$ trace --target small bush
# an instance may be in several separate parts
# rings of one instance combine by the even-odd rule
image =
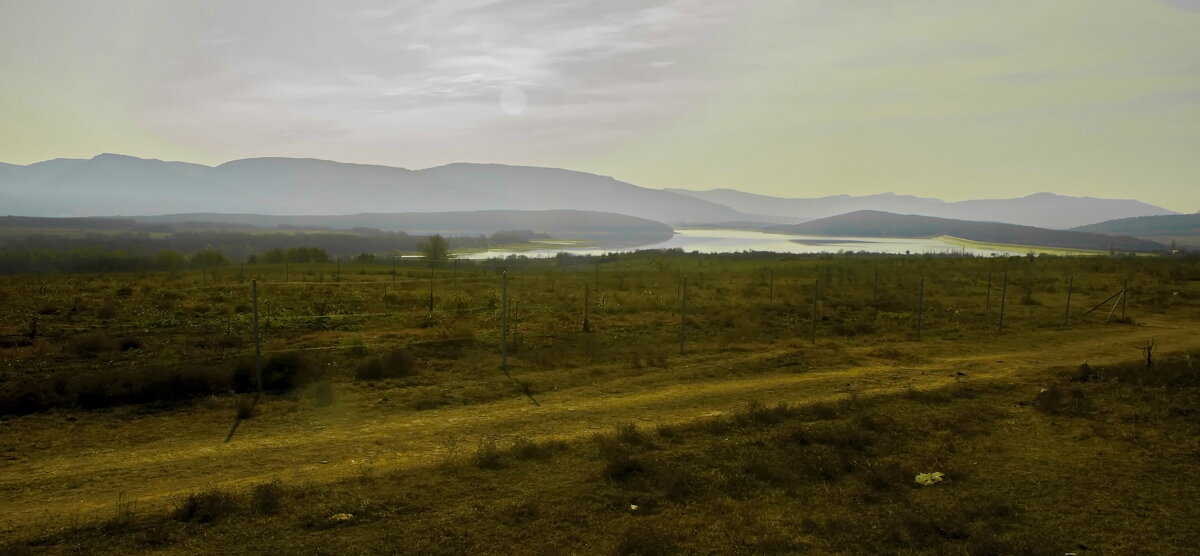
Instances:
[[[119,311],[119,307],[115,299],[108,299],[97,311],[97,317],[103,320],[110,320],[116,317]]]
[[[359,364],[355,371],[355,379],[369,381],[379,380],[387,378],[396,378],[412,376],[418,373],[415,358],[404,349],[395,349],[384,357],[368,359]]]
[[[272,481],[258,484],[253,487],[250,494],[250,509],[256,513],[270,515],[276,514],[281,511],[286,493],[282,484],[277,478]]]
[[[206,491],[191,493],[178,502],[172,514],[172,518],[178,521],[192,521],[202,523],[212,523],[225,517],[237,510],[237,500],[232,494],[215,487]]]
[[[520,436],[514,440],[511,452],[516,458],[524,460],[542,460],[547,459],[552,456],[554,452],[566,449],[566,444],[559,440],[548,440],[540,442],[529,439],[528,437]]]
[[[475,465],[481,469],[499,469],[502,465],[502,454],[494,438],[487,438],[480,441],[479,445],[473,459]]]
[[[115,346],[114,340],[102,332],[94,331],[72,337],[69,341],[71,347],[76,354],[93,355],[112,350]]]
[[[125,337],[120,340],[118,344],[119,351],[141,350],[144,347],[140,339],[133,337]]]
[[[1065,388],[1056,384],[1043,389],[1035,396],[1034,407],[1041,412],[1053,415],[1057,414],[1080,415],[1090,412],[1090,403],[1082,389],[1075,387]]]
[[[312,383],[320,377],[321,373],[320,367],[314,359],[299,352],[284,352],[268,355],[262,366],[263,388],[270,391],[283,392]],[[241,360],[234,372],[233,379],[235,390],[244,392],[255,388],[254,363],[253,357]]]

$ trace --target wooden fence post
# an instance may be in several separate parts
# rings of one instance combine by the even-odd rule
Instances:
[[[985,311],[985,315],[990,314],[990,297],[992,285],[992,272],[989,272],[988,277],[987,287],[986,294]]]
[[[818,302],[820,295],[820,280],[818,277],[814,284],[814,289],[812,311],[811,342],[815,345],[818,313]]]
[[[584,285],[583,323],[582,324],[583,332],[590,332],[589,311],[589,289],[585,282]]]
[[[1128,295],[1128,278],[1125,278],[1122,292],[1121,305],[1121,317],[1123,321],[1126,320],[1127,316],[1126,312]]]
[[[680,310],[681,316],[679,334],[679,351],[680,355],[684,355],[685,341],[686,313],[687,299],[687,277],[683,277],[682,283],[681,296],[680,298],[681,302]]]
[[[1003,279],[1002,294],[1000,302],[1000,314],[999,319],[998,332],[1002,333],[1005,313],[1007,284],[1007,272],[1005,272]]]
[[[921,335],[923,320],[923,310],[924,288],[924,281],[923,277],[920,281],[919,298],[916,326],[916,338],[919,342]]]
[[[263,389],[263,385],[261,368],[261,349],[260,336],[258,322],[258,310],[257,279],[252,280],[252,300],[253,330],[255,349],[255,379],[257,392],[261,393]]]
[[[1067,296],[1066,301],[1066,307],[1064,315],[1064,322],[1063,326],[1065,327],[1069,325],[1069,320],[1071,301],[1073,290],[1073,276],[1069,277]]]
[[[502,320],[501,343],[501,348],[502,362],[501,367],[507,374],[507,346],[508,324],[507,278],[507,270],[501,272],[502,294]]]
[[[773,303],[773,290],[774,276],[774,272],[773,268],[769,270],[769,303]]]
[[[873,290],[872,302],[873,304],[877,303],[878,299],[878,280],[879,274],[877,269],[874,273]]]

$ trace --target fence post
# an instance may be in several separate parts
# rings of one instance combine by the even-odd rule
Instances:
[[[1065,327],[1069,325],[1069,318],[1072,294],[1073,290],[1073,276],[1069,277],[1067,296],[1066,301],[1066,307],[1064,317],[1064,322],[1063,326]]]
[[[583,318],[583,332],[590,332],[589,313],[589,289],[585,282],[584,285],[584,295]]]
[[[773,268],[769,270],[769,303],[773,303],[773,294],[774,272]]]
[[[811,342],[815,345],[818,313],[818,302],[820,295],[820,279],[817,278],[814,285],[814,290],[812,310],[811,319],[812,317],[811,334]]]
[[[429,286],[429,313],[431,317],[434,310],[434,270],[432,265],[430,269]]]
[[[289,274],[289,262],[286,257],[286,253],[285,255],[285,282],[289,282],[290,281]]]
[[[261,366],[261,353],[260,336],[258,322],[258,310],[257,279],[252,280],[252,300],[253,322],[253,330],[255,349],[255,379],[257,392],[261,393],[263,389]]]
[[[501,343],[501,348],[502,362],[501,367],[507,374],[507,345],[508,323],[507,279],[507,270],[501,272],[502,292],[502,320]]]
[[[679,334],[679,351],[680,355],[684,355],[686,318],[687,294],[687,277],[683,277],[681,295],[681,303],[680,310],[681,316]]]
[[[992,285],[992,272],[989,272],[988,277],[986,298],[985,307],[985,315],[990,314],[990,297]]]
[[[335,260],[337,260],[336,271],[336,281],[340,282],[341,280],[340,269],[340,256]]]
[[[877,303],[878,297],[878,281],[879,273],[877,269],[874,273],[873,289],[873,293],[872,302],[873,304]]]
[[[1123,291],[1122,289],[1121,308],[1122,311],[1121,316],[1123,322],[1126,318],[1126,313],[1128,294],[1128,278],[1124,279]]]
[[[923,277],[920,281],[918,308],[916,326],[916,338],[919,342],[921,335],[923,320],[923,310],[924,288],[924,281]]]
[[[1003,326],[1005,313],[1006,301],[1007,279],[1007,272],[1005,272],[1003,279],[1002,294],[1000,302],[1000,312],[998,330],[999,334],[1003,332]]]
[[[396,257],[394,254],[392,257],[391,279],[393,284],[396,282]]]

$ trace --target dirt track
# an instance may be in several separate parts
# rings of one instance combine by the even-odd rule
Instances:
[[[910,352],[920,349],[929,358],[918,365],[872,360],[870,364],[830,370],[774,368],[786,350],[683,357],[672,362],[672,369],[618,384],[613,381],[537,395],[540,406],[523,397],[476,405],[414,411],[380,400],[382,393],[359,387],[342,392],[337,405],[316,410],[283,399],[266,402],[259,417],[243,422],[232,442],[223,443],[233,415],[226,401],[213,399],[183,410],[139,415],[131,408],[110,412],[55,413],[0,421],[0,494],[8,502],[0,520],[0,534],[21,534],[107,516],[121,498],[135,502],[138,511],[164,507],[179,493],[214,485],[237,486],[277,477],[286,482],[339,480],[355,476],[367,464],[380,471],[438,463],[450,450],[468,454],[484,436],[576,439],[627,421],[647,425],[682,421],[733,409],[751,400],[800,402],[829,399],[848,394],[894,391],[904,387],[930,388],[956,380],[986,380],[1042,372],[1049,367],[1130,359],[1139,356],[1133,347],[1152,338],[1166,351],[1200,348],[1200,340],[1186,321],[1150,320],[1140,325],[1056,331],[1006,338],[989,345],[932,341],[899,345]],[[690,378],[683,382],[672,378],[685,370]],[[697,372],[713,377],[696,381]]]

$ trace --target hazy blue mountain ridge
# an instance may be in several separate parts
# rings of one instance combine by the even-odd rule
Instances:
[[[401,212],[559,209],[610,212],[665,222],[751,219],[746,215],[719,204],[669,192],[645,188],[606,177],[568,170],[484,164],[458,164],[421,170],[306,159],[262,158],[233,161],[215,167],[106,154],[86,160],[60,159],[24,166],[13,166],[0,175],[0,194],[14,198],[16,206],[35,207],[37,216],[141,215],[192,212],[295,214],[351,214],[365,212]]]
[[[730,189],[717,189],[705,191],[669,190],[674,192],[724,204],[742,212],[771,214],[791,217],[793,221],[806,221],[861,210],[872,210],[965,220],[990,221],[1057,229],[1065,229],[1121,217],[1178,214],[1170,210],[1134,200],[1107,199],[1063,196],[1050,193],[1039,193],[1014,199],[990,199],[947,202],[939,199],[889,193],[864,196],[839,195],[815,198],[786,198],[752,194]]]

